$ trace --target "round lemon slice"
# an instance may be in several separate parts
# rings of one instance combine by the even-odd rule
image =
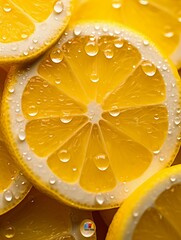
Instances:
[[[181,200],[180,196],[181,192],[181,164],[176,166],[162,170],[146,182],[131,195],[123,204],[116,214],[110,226],[106,239],[107,240],[116,239],[114,240],[123,239],[129,240],[144,239],[153,240],[162,239],[180,239],[180,211]]]
[[[87,211],[79,210],[71,208],[56,201],[52,199],[32,188],[30,192],[27,196],[16,208],[0,217],[0,235],[1,239],[25,240],[29,240],[33,239],[40,240],[54,239],[63,240],[96,240],[96,226],[93,220],[91,212]]]
[[[179,69],[181,66],[181,1],[165,0],[98,0],[80,0],[82,1],[77,1],[75,10],[73,15],[72,22],[79,21],[87,19],[87,21],[94,20],[105,20],[118,22],[123,24],[136,30],[148,36],[152,39],[167,56],[170,56],[173,61]]]
[[[70,17],[71,5],[71,0],[51,0],[47,1],[41,0],[33,0],[35,1],[27,0],[25,3],[21,0],[0,0],[0,63],[9,63],[22,61],[29,60],[39,55],[49,48],[52,44],[56,42],[67,25]]]
[[[1,215],[8,211],[17,205],[26,195],[29,191],[31,187],[31,186],[20,171],[18,167],[15,164],[8,150],[3,133],[2,132],[0,128],[0,215]],[[5,78],[6,78],[7,72],[0,68],[0,100],[1,102]]]
[[[8,82],[3,100],[3,119],[4,127],[12,152],[34,183],[57,198],[75,206],[90,209],[103,209],[116,207],[133,191],[148,178],[159,170],[171,164],[178,150],[180,137],[180,97],[179,76],[176,70],[159,52],[148,40],[126,28],[119,26],[96,23],[86,24],[75,26],[73,30],[68,30],[53,49],[35,63],[30,66],[12,69],[8,77]]]

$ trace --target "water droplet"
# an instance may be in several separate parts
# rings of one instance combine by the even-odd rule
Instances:
[[[155,154],[156,155],[160,153],[160,150],[156,150],[152,152]]]
[[[121,3],[120,0],[112,0],[112,7],[116,9],[119,9],[121,7]]]
[[[133,215],[134,218],[136,218],[140,215],[139,214],[138,212],[134,212]]]
[[[54,48],[50,54],[50,57],[53,63],[58,63],[62,62],[63,58],[63,53],[59,48],[55,48],[55,50]]]
[[[21,33],[21,38],[24,39],[25,39],[29,36],[27,34],[23,33],[22,35]]]
[[[148,61],[143,61],[141,65],[143,71],[147,76],[151,76],[150,77],[155,75],[156,71],[156,66],[155,65]]]
[[[172,183],[176,181],[176,177],[170,177],[170,180]]]
[[[96,195],[96,202],[100,205],[102,205],[104,203],[105,199],[103,194],[100,193]]]
[[[179,142],[181,140],[181,136],[178,136],[177,139]]]
[[[72,117],[66,116],[65,116],[61,118],[60,121],[65,124],[67,124],[71,122],[72,121]]]
[[[26,158],[28,161],[31,161],[32,158],[29,156]]]
[[[12,12],[11,11],[12,9],[8,3],[6,4],[5,5],[3,9],[6,13]]]
[[[60,0],[56,2],[54,6],[54,11],[59,14],[60,13],[63,11],[63,5],[62,0],[61,2]]]
[[[58,79],[56,80],[55,81],[55,82],[57,85],[61,83],[61,81],[62,80]]]
[[[11,86],[8,87],[8,92],[10,93],[14,93],[15,89]]]
[[[8,239],[10,239],[14,237],[15,235],[15,228],[12,226],[6,226],[4,230],[4,236]]]
[[[114,53],[112,49],[106,49],[105,51],[104,49],[104,54],[107,59],[112,59],[114,55]]]
[[[33,39],[33,43],[35,44],[39,42],[38,41],[37,39]]]
[[[162,68],[164,71],[168,70],[168,67],[165,65],[163,65]]]
[[[76,26],[74,29],[74,33],[77,37],[78,36],[81,34],[81,30],[82,31],[80,26]]]
[[[32,117],[36,116],[38,114],[38,110],[36,106],[34,105],[30,105],[28,108],[28,115]]]
[[[155,120],[159,120],[159,115],[157,114],[155,114],[154,118]]]
[[[118,117],[119,116],[121,111],[118,109],[116,109],[109,112],[109,114],[113,117]]]
[[[68,233],[64,233],[63,235],[58,238],[58,240],[75,240],[75,239],[72,235]]]
[[[104,171],[108,169],[109,165],[109,160],[105,154],[99,154],[94,157],[94,161],[96,166],[99,170]]]
[[[85,220],[81,222],[80,227],[80,231],[82,235],[83,236],[87,238],[91,237],[95,234],[96,230],[96,226],[94,222],[93,221],[89,219],[85,219]]]
[[[97,73],[93,72],[90,77],[90,79],[93,83],[97,83],[99,81],[99,77],[98,77]]]
[[[24,141],[26,139],[26,135],[24,130],[22,129],[20,129],[19,132],[18,136],[20,141]]]
[[[88,42],[85,46],[85,52],[86,52],[88,56],[96,56],[99,50],[99,48],[97,44],[98,43],[92,42]]]
[[[67,163],[70,159],[70,154],[67,150],[63,149],[64,150],[60,150],[57,155],[58,155],[59,160],[64,163]]]
[[[160,162],[162,162],[166,159],[163,157],[161,157],[159,158]]]
[[[181,121],[179,117],[176,117],[174,123],[176,124],[174,125],[179,125]]]
[[[122,39],[116,39],[114,42],[114,46],[117,48],[122,48],[124,44],[124,40]]]
[[[139,0],[139,2],[140,4],[145,6],[149,4],[149,1],[147,0]]]
[[[24,56],[28,56],[29,53],[26,51],[23,52]]]
[[[13,194],[11,190],[5,190],[4,193],[4,197],[6,201],[11,202],[13,198]]]
[[[172,130],[170,128],[168,131],[169,136],[170,135],[172,134]]]
[[[49,182],[52,186],[53,185],[56,183],[56,180],[54,176],[51,176],[49,180]]]
[[[167,38],[172,38],[174,36],[174,32],[172,31],[167,30],[166,32],[165,30],[164,36]]]
[[[146,47],[147,46],[149,45],[149,41],[148,40],[144,40],[143,43]]]

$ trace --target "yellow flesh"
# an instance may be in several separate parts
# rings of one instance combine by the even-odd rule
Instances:
[[[0,0],[0,42],[3,43],[8,43],[20,41],[25,39],[29,37],[35,30],[35,22],[41,22],[45,21],[53,10],[53,7],[56,1],[57,0],[52,0],[48,1],[40,0],[33,1],[29,0],[25,1],[19,0]]]
[[[154,41],[166,54],[171,55],[175,51],[178,44],[179,44],[181,32],[181,1],[175,1],[174,4],[172,0],[161,1],[159,0],[140,1],[138,0],[98,0],[85,0],[80,5],[78,9],[75,13],[72,19],[72,23],[76,21],[84,20],[99,20],[106,21],[104,20],[119,22],[144,34]],[[122,7],[114,8],[113,6],[114,3],[120,3]],[[149,2],[149,4],[145,5],[139,2]]]
[[[181,237],[180,229],[181,227],[180,216],[181,212],[180,208],[181,202],[181,185],[179,184],[172,186],[170,189],[165,191],[158,197],[153,206],[146,210],[138,224],[135,229],[132,240],[140,240],[144,239],[153,240],[161,240],[159,239],[170,240],[170,239],[179,240]]]
[[[5,143],[4,142],[4,137],[0,128],[0,192],[3,192],[3,190],[7,189],[14,179],[18,173],[18,171],[8,151]],[[4,81],[6,76],[6,72],[2,69],[0,67],[0,101],[1,101],[4,85]]]
[[[50,169],[60,178],[70,183],[78,182],[85,189],[92,192],[107,191],[115,187],[118,181],[126,181],[133,180],[141,175],[149,166],[152,160],[154,151],[158,151],[164,143],[168,129],[168,115],[167,110],[163,103],[166,97],[165,86],[162,77],[154,65],[147,61],[142,61],[139,51],[128,42],[111,36],[102,36],[96,40],[87,36],[83,37],[76,37],[63,45],[61,49],[54,48],[42,61],[38,67],[38,75],[30,79],[24,91],[22,98],[22,107],[24,115],[28,122],[26,126],[26,139],[31,148],[38,156],[47,158],[47,163]],[[89,108],[91,104],[98,108],[98,124],[94,124],[94,116],[90,116]],[[97,52],[97,56],[89,56],[88,54]],[[55,57],[61,63],[53,63]]]
[[[69,236],[72,225],[70,217],[70,208],[67,207],[44,195],[40,193],[33,189],[23,202],[11,211],[8,213],[0,217],[1,226],[0,229],[0,238],[3,240],[8,238],[12,238],[15,240],[30,240],[35,239],[39,240],[39,239],[43,240],[52,239],[60,239],[65,232]],[[72,238],[67,239],[74,240],[73,236]]]

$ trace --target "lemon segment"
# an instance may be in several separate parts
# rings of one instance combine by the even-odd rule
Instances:
[[[146,238],[150,240],[153,239],[180,239],[181,236],[180,231],[180,209],[181,197],[180,199],[181,185],[180,183],[181,179],[180,175],[181,165],[175,166],[161,171],[151,178],[135,191],[125,202],[118,211],[113,219],[113,221],[110,226],[106,240],[113,239],[131,239],[135,240],[139,239],[141,240]]]
[[[179,148],[180,128],[180,79],[176,70],[169,61],[165,59],[151,43],[145,45],[145,38],[122,26],[99,23],[91,23],[89,24],[76,25],[73,29],[67,30],[57,44],[44,56],[29,66],[12,68],[9,74],[7,87],[3,99],[3,116],[4,128],[11,150],[25,171],[35,184],[59,200],[78,207],[89,209],[105,209],[119,206],[139,185],[159,170],[171,164]],[[51,185],[50,180],[53,175],[57,184]],[[18,113],[16,109],[18,104],[19,108]]]
[[[91,212],[78,210],[71,208],[56,201],[39,192],[33,188],[24,200],[15,208],[7,214],[0,217],[1,226],[0,227],[0,237],[3,239],[7,239],[12,238],[15,240],[24,240],[35,239],[39,240],[54,239],[58,239],[65,240],[63,239],[74,240],[84,240],[88,237],[92,240],[96,240],[96,229],[95,224],[93,220]],[[91,226],[86,228],[86,224]],[[52,181],[53,184],[53,178]]]

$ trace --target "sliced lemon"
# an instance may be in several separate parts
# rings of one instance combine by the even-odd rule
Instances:
[[[56,239],[61,240],[86,240],[84,239],[96,240],[96,226],[93,220],[91,212],[78,210],[71,208],[59,203],[34,189],[33,188],[28,195],[16,208],[0,217],[0,235],[1,239],[26,240],[30,240],[34,239],[39,240]]]
[[[0,0],[0,64],[9,63],[22,61],[31,59],[38,56],[50,47],[54,43],[55,43],[67,25],[70,17],[71,5],[71,0],[51,0],[47,1],[41,0],[33,0],[35,1],[27,0],[25,3],[21,0]]]
[[[5,140],[4,136],[0,128],[0,215],[8,211],[14,207],[23,199],[30,189],[31,186],[27,181],[19,169],[15,164],[14,161],[9,153]],[[4,84],[7,73],[4,69],[0,68],[0,102],[1,102],[3,90],[4,88]]]
[[[171,58],[178,68],[181,67],[181,1],[165,0],[110,0],[83,0],[78,2],[72,20],[72,22],[83,20],[101,20],[116,21],[143,33],[151,38],[160,48],[166,54],[171,57]]]
[[[116,214],[111,224],[107,235],[106,240],[117,239],[135,240],[140,239],[138,240],[146,239],[150,240],[155,239],[153,240],[161,239],[168,240],[172,239],[176,240],[181,238],[180,228],[181,224],[180,222],[181,200],[180,196],[181,192],[181,164],[176,166],[162,170],[146,182],[131,195],[123,204]]]
[[[57,45],[42,58],[32,65],[21,68],[15,68],[11,70],[3,101],[3,121],[5,130],[12,152],[34,183],[57,198],[81,208],[94,209],[112,208],[118,206],[135,188],[160,169],[170,165],[178,151],[180,128],[180,95],[178,85],[180,80],[176,70],[155,48],[152,44],[145,44],[145,38],[121,26],[107,25],[103,23],[90,24],[86,23],[66,32]],[[53,177],[55,184],[50,184]]]

